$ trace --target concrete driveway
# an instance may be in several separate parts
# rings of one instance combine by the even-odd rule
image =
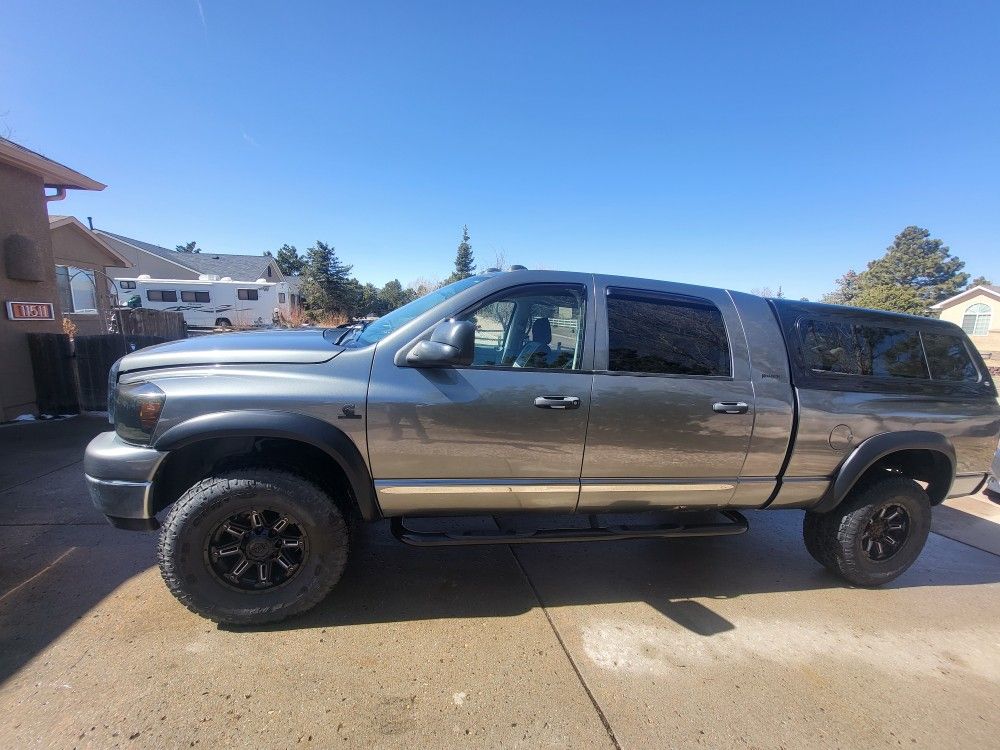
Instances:
[[[345,580],[317,610],[279,626],[239,631],[220,628],[186,611],[168,594],[154,565],[156,535],[115,531],[90,507],[81,478],[81,448],[105,424],[95,419],[79,418],[62,422],[0,427],[0,747],[587,747],[996,747],[1000,722],[1000,557],[934,533],[915,568],[884,590],[849,589],[814,563],[802,547],[799,512],[750,514],[751,533],[737,538],[416,551],[396,543],[382,523],[361,532]],[[951,535],[962,537],[961,524],[951,517]]]

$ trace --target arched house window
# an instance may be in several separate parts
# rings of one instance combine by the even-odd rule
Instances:
[[[990,327],[991,317],[991,309],[989,305],[985,303],[977,303],[969,306],[966,310],[963,317],[962,328],[967,334],[974,335],[987,335]]]

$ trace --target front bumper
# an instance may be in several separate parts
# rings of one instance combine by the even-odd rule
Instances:
[[[116,527],[134,530],[153,530],[159,527],[153,507],[152,484],[157,468],[168,453],[145,447],[132,445],[122,441],[114,431],[99,434],[88,444],[84,459],[85,477],[91,499],[96,508],[106,515],[110,523]]]

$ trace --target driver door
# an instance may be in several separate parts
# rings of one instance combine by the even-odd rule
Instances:
[[[391,366],[373,370],[367,407],[369,455],[380,506],[385,515],[537,511],[572,512],[576,506],[592,386],[590,333],[593,329],[586,288],[581,284],[534,284],[503,290],[456,316],[476,323],[475,359],[469,367],[416,368]]]

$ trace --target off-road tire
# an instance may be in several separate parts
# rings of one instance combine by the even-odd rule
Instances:
[[[339,580],[346,565],[349,548],[349,531],[342,512],[331,498],[313,483],[290,472],[272,469],[249,468],[228,470],[201,480],[186,491],[174,504],[160,533],[158,555],[161,573],[170,591],[193,612],[219,623],[234,625],[252,625],[275,622],[309,610],[322,600]],[[256,503],[264,503],[270,508],[292,514],[308,539],[308,547],[297,574],[280,586],[259,591],[242,591],[224,583],[212,569],[205,553],[207,540],[217,526],[233,514]]]
[[[930,529],[931,515],[930,500],[921,486],[913,480],[902,476],[889,476],[852,491],[839,506],[826,514],[807,512],[803,524],[803,533],[807,549],[817,561],[852,584],[865,587],[875,587],[891,581],[907,570],[918,557],[924,546]],[[872,559],[863,547],[862,540],[865,530],[872,518],[884,508],[893,505],[899,505],[908,515],[908,531],[898,550],[887,559],[881,560]]]

